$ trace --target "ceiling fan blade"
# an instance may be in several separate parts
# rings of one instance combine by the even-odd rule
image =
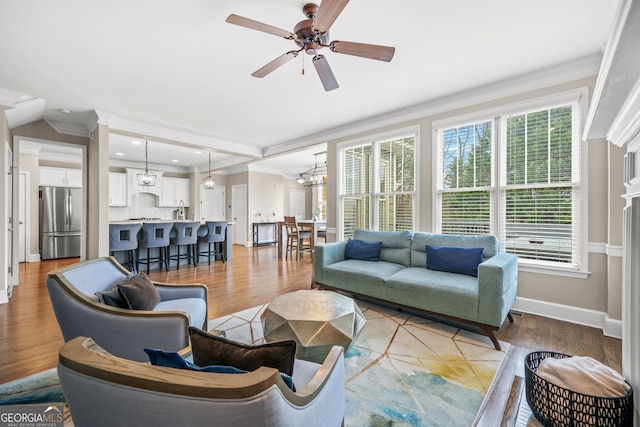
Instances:
[[[255,77],[262,78],[289,61],[294,58],[297,57],[298,53],[297,51],[290,51],[285,53],[256,71],[251,75]]]
[[[337,53],[345,54],[389,62],[393,58],[395,51],[395,47],[376,45],[361,43],[342,41],[337,41],[337,40],[330,43],[330,50]]]
[[[270,34],[292,40],[295,39],[295,35],[293,33],[264,23],[247,18],[233,14],[232,14],[227,17],[226,22],[243,27],[255,30],[264,32]]]
[[[350,0],[323,0],[318,9],[317,14],[313,21],[313,26],[316,33],[322,34],[328,32],[332,25],[349,1]]]
[[[324,87],[325,91],[330,91],[338,88],[339,86],[335,77],[333,73],[325,56],[321,55],[316,55],[313,59],[313,63]]]

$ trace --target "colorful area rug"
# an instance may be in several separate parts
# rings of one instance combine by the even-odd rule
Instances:
[[[0,405],[37,404],[65,402],[65,400],[59,382],[56,369],[54,368],[33,375],[0,385]]]
[[[354,344],[350,347],[345,356],[346,380],[346,426],[425,426],[468,427],[475,424],[476,417],[510,348],[509,343],[501,343],[503,351],[497,351],[487,337],[421,317],[357,301],[368,322]],[[209,321],[209,329],[226,330],[227,337],[241,342],[258,344],[263,342],[260,315],[267,305],[264,305]]]
[[[476,417],[510,348],[509,343],[501,343],[503,351],[496,351],[487,337],[431,320],[358,301],[367,322],[359,337],[345,354],[346,382],[346,426],[425,426],[468,427],[474,425]],[[0,405],[35,403],[64,402],[54,369],[15,382],[0,385]],[[247,343],[263,343],[263,337],[260,316],[267,304],[209,321],[209,329],[225,330],[228,338]]]

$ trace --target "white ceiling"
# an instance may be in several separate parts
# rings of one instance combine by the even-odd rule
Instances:
[[[396,54],[389,63],[324,51],[341,88],[325,93],[308,55],[301,55],[262,79],[251,77],[251,73],[296,46],[291,41],[224,22],[231,12],[290,31],[301,20],[304,1],[290,0],[184,1],[132,0],[90,1],[0,0],[0,95],[12,94],[17,105],[30,103],[54,124],[92,121],[92,109],[110,125],[110,158],[117,160],[116,152],[123,152],[128,160],[144,160],[144,146],[131,146],[131,138],[149,139],[149,162],[168,166],[175,157],[181,167],[207,169],[207,151],[211,151],[214,170],[252,162],[272,155],[305,149],[303,157],[272,160],[264,166],[305,171],[314,164],[313,153],[324,150],[318,143],[332,129],[545,68],[603,52],[618,3],[614,0],[538,0],[534,1],[494,0],[395,0],[352,0],[332,26],[330,39],[396,46]],[[71,110],[73,114],[60,113],[59,109]]]

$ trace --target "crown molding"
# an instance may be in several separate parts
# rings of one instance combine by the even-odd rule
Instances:
[[[160,142],[174,143],[178,142],[184,145],[191,145],[195,147],[205,147],[214,149],[222,153],[249,157],[258,159],[263,157],[261,148],[254,147],[236,143],[228,140],[187,130],[136,120],[116,115],[108,112],[101,111],[97,112],[99,118],[98,123],[108,125],[110,133],[115,133],[127,136],[152,138]]]
[[[606,138],[618,146],[622,146],[630,140],[640,129],[640,119],[636,117],[638,109],[640,85],[640,57],[637,53],[640,49],[640,38],[636,35],[640,34],[640,7],[637,1],[629,0],[621,0],[616,15],[610,37],[606,45],[602,61],[584,128],[583,139],[590,139]]]
[[[5,111],[7,122],[10,129],[12,129],[34,122],[43,118],[44,114],[46,101],[44,99],[36,98],[29,98],[13,105],[13,107]]]
[[[318,133],[271,146],[263,150],[264,157],[280,154],[297,149],[307,148],[314,145],[385,127],[483,103],[497,100],[520,94],[596,76],[601,62],[602,56],[598,53],[543,69],[450,95],[391,112],[372,117],[327,131]]]
[[[26,101],[37,98],[25,94],[0,88],[0,105],[11,107],[15,107],[19,104]]]

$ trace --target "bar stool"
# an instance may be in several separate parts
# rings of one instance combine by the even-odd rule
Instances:
[[[169,270],[168,257],[168,250],[170,243],[170,233],[173,226],[173,222],[144,222],[142,226],[141,235],[138,243],[140,249],[146,249],[147,259],[142,259],[138,258],[137,264],[146,264],[148,274],[150,264],[157,263],[162,267],[163,262],[167,271]],[[158,248],[158,257],[150,257],[149,249]]]
[[[115,252],[124,252],[124,262],[121,264],[133,271],[137,271],[137,256],[136,252],[138,248],[138,233],[142,227],[142,223],[129,223],[127,224],[109,224],[109,250],[111,256],[115,256]]]
[[[207,233],[208,234],[198,237],[198,243],[208,243],[208,250],[198,252],[198,257],[203,256],[208,258],[208,263],[210,266],[211,257],[214,256],[214,262],[217,256],[221,256],[224,264],[225,260],[224,252],[222,246],[226,236],[226,230],[228,223],[227,221],[206,221]],[[212,252],[212,242],[213,244],[213,255]]]
[[[172,259],[177,261],[177,268],[179,270],[180,260],[184,259],[191,260],[195,268],[196,265],[196,248],[198,236],[197,233],[200,223],[195,221],[191,222],[178,222],[174,223],[174,228],[176,232],[176,235],[170,239],[171,244],[176,246],[176,255],[169,255],[169,265]],[[186,254],[180,254],[180,246],[187,246],[187,250]]]

